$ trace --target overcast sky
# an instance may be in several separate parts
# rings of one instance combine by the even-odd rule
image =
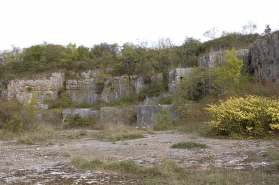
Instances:
[[[11,49],[11,45],[23,48],[38,44],[42,44],[44,42],[65,45],[69,44],[70,42],[89,47],[102,42],[122,44],[126,42],[138,43],[140,41],[156,41],[160,38],[169,38],[177,45],[182,43],[187,36],[196,38],[202,41],[206,40],[203,33],[213,27],[217,27],[220,32],[225,31],[242,31],[242,26],[248,23],[249,19],[258,25],[257,33],[263,33],[266,24],[270,24],[272,30],[279,29],[279,0],[0,0],[0,50]]]

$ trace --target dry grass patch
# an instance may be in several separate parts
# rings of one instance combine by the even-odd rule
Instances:
[[[104,136],[110,140],[108,141],[114,142],[124,140],[129,140],[133,139],[144,138],[144,136],[143,134],[151,133],[151,131],[138,128],[134,127],[130,127],[126,125],[122,124],[115,125],[111,124],[108,124],[104,126],[103,131]]]

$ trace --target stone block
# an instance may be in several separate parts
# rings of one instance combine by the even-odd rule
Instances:
[[[145,105],[143,106],[138,106],[136,107],[137,117],[137,122],[138,126],[144,127],[147,126],[154,124],[154,115],[159,113],[160,114],[162,113],[162,109],[165,108],[169,111],[170,115],[172,120],[175,120],[177,118],[175,109],[174,109],[173,105]]]
[[[108,124],[106,123],[119,124],[121,123],[126,124],[131,124],[136,121],[135,118],[135,112],[134,108],[127,107],[122,109],[117,107],[102,107],[100,110],[100,120],[101,124]]]
[[[83,118],[98,119],[99,117],[100,111],[98,110],[93,110],[90,108],[79,108],[77,109],[64,109],[62,112],[63,118],[78,116],[82,117]]]

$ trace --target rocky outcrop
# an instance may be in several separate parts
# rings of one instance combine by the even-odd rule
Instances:
[[[99,117],[100,111],[98,110],[93,110],[90,108],[80,108],[78,109],[64,109],[62,112],[63,118],[78,116],[82,117],[82,118],[99,119]]]
[[[219,65],[223,63],[226,63],[226,59],[225,59],[227,51],[225,50],[221,51],[215,52],[211,52],[204,56],[200,57],[200,58],[198,62],[199,67],[212,68]],[[238,59],[243,60],[244,67],[248,67],[249,63],[249,49],[241,49],[236,51]]]
[[[273,81],[279,81],[279,31],[277,31],[272,34],[268,35],[256,40],[251,49],[251,56],[250,69],[252,73],[253,74],[259,79],[257,80],[267,79]]]
[[[78,80],[68,80],[66,83],[66,89],[69,93],[70,100],[73,102],[79,103],[86,102],[90,104],[96,103],[99,100],[107,102],[112,102],[126,96],[135,91],[135,86],[136,76],[122,76],[118,77],[111,77],[105,82],[104,87],[100,86],[98,80],[98,78],[93,78]]]
[[[122,124],[120,123],[126,124],[130,124],[136,121],[135,118],[135,112],[133,108],[128,107],[121,109],[122,108],[112,107],[102,107],[100,110],[100,120],[101,124],[105,124],[109,123],[116,124]]]
[[[155,102],[157,102],[163,100],[165,98],[169,97],[170,95],[166,93],[163,93],[158,96],[146,96],[145,101],[144,99],[144,104],[147,105],[149,105]]]
[[[105,86],[101,94],[101,100],[107,102],[112,102],[117,100],[123,97],[128,96],[135,91],[135,83],[137,76],[135,75],[131,76],[128,76],[112,77],[107,80],[105,84]]]
[[[39,104],[44,102],[44,100],[49,99],[56,99],[58,96],[58,92],[59,88],[63,87],[64,77],[64,73],[52,73],[52,74],[48,79],[44,77],[45,78],[33,80],[12,80],[7,86],[7,97],[10,101],[10,99],[15,99],[21,102],[26,105],[29,104],[32,96],[35,94]]]
[[[138,106],[136,107],[137,119],[137,124],[142,127],[143,127],[154,124],[155,120],[154,114],[162,114],[162,109],[165,108],[168,110],[173,121],[174,120],[176,119],[176,113],[174,108],[173,105],[145,105],[143,106]]]
[[[168,89],[169,91],[173,90],[176,85],[178,84],[181,79],[187,75],[190,75],[192,73],[192,69],[190,68],[176,68],[178,69],[171,70],[169,73],[169,80]]]

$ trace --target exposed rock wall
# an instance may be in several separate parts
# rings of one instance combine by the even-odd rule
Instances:
[[[8,99],[12,99],[14,98],[19,101],[26,105],[30,103],[30,100],[33,94],[37,94],[38,104],[42,103],[46,99],[56,99],[58,96],[58,89],[62,87],[63,87],[64,77],[64,73],[52,73],[51,77],[49,79],[45,78],[44,79],[28,80],[12,80],[7,86],[7,95]]]
[[[149,105],[155,102],[163,100],[165,98],[169,97],[170,95],[166,93],[162,93],[164,94],[160,94],[159,96],[146,96],[145,101],[144,99],[144,104],[147,105]]]
[[[100,100],[107,102],[112,102],[126,96],[135,91],[135,86],[136,76],[122,76],[118,77],[111,77],[106,81],[104,86],[103,89],[98,85],[98,80],[97,78],[93,78],[78,80],[68,80],[66,83],[66,89],[69,93],[69,96],[72,102],[80,103],[85,102],[86,102],[90,104],[96,103],[99,99]]]
[[[176,68],[178,69],[171,70],[169,73],[169,80],[168,89],[169,91],[173,90],[175,86],[179,83],[180,79],[181,79],[187,75],[190,75],[192,73],[192,69],[190,68]]]
[[[160,114],[162,113],[162,109],[165,108],[168,110],[171,116],[172,120],[176,119],[176,113],[174,107],[171,105],[146,105],[142,106],[138,106],[136,107],[137,117],[137,121],[138,125],[143,127],[146,126],[154,124],[154,115],[158,113]]]
[[[96,79],[90,78],[92,79],[73,80],[67,80],[66,83],[66,89],[69,93],[69,95],[71,102],[81,103],[86,102],[90,104],[96,103],[99,98],[101,93],[101,90],[97,83],[98,79]]]
[[[136,77],[138,77],[134,75],[132,76],[128,76],[112,77],[107,80],[105,84],[105,86],[101,94],[101,100],[105,101],[106,102],[112,102],[121,98],[129,95],[134,92],[135,92],[135,87]]]
[[[226,62],[225,58],[226,56],[227,51],[225,50],[221,51],[215,52],[211,52],[204,56],[200,57],[199,62],[198,60],[198,65],[201,67],[212,68]],[[236,51],[238,59],[243,59],[243,61],[244,67],[248,67],[249,63],[249,49],[241,49]]]
[[[78,116],[79,116],[83,118],[99,119],[99,117],[100,111],[98,110],[93,110],[90,108],[80,108],[78,109],[64,109],[62,112],[63,118]]]
[[[121,123],[126,124],[130,124],[134,121],[134,122],[137,120],[134,120],[135,115],[135,113],[134,108],[131,108],[129,107],[121,109],[116,107],[102,107],[100,110],[100,120],[101,124],[108,124],[106,123],[119,124]]]
[[[260,80],[264,79],[268,79],[272,81],[278,81],[279,79],[279,31],[277,31],[272,34],[268,35],[256,40],[251,49],[251,56],[250,69],[252,73],[253,74]]]

